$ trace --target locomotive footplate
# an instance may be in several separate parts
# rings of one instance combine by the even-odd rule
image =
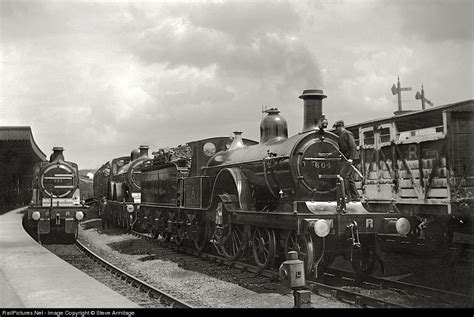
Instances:
[[[357,223],[357,229],[359,233],[388,233],[397,234],[396,221],[403,216],[397,213],[372,213],[365,210],[361,203],[349,203],[347,209],[347,213],[341,214],[336,211],[336,202],[311,202],[301,201],[295,202],[293,213],[273,212],[237,211],[232,212],[233,216],[233,221],[240,224],[267,227],[273,227],[282,229],[297,230],[298,233],[307,231],[308,228],[313,226],[318,220],[322,219],[327,220],[330,226],[330,230],[329,234],[334,234],[338,236],[344,233],[349,225]]]

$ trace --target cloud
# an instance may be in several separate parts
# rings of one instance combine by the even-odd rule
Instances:
[[[301,77],[306,77],[310,74],[317,78],[305,78],[311,81],[318,80],[319,72],[313,57],[306,48],[303,41],[297,38],[294,33],[298,25],[297,14],[287,2],[245,2],[241,3],[225,2],[202,5],[198,7],[192,6],[188,13],[185,9],[181,14],[170,18],[157,20],[153,26],[149,21],[144,23],[149,27],[143,32],[137,32],[133,47],[133,53],[140,57],[146,64],[156,63],[165,64],[169,68],[184,66],[203,68],[216,65],[217,76],[236,76],[262,78],[269,76],[285,76],[292,79],[296,76]],[[145,15],[134,13],[137,18],[143,19]],[[156,19],[155,15],[147,18]]]
[[[31,125],[36,141],[45,152],[57,145],[66,147],[67,157],[78,161],[80,167],[95,167],[115,156],[128,154],[142,143],[154,149],[212,136],[225,136],[240,129],[246,138],[258,139],[262,107],[278,107],[288,123],[290,135],[299,132],[302,126],[303,106],[299,96],[304,89],[320,88],[329,96],[324,102],[325,112],[331,120],[341,118],[350,123],[391,115],[396,108],[396,97],[391,95],[390,88],[400,74],[403,85],[413,87],[413,95],[423,82],[428,98],[438,104],[472,97],[472,42],[464,31],[469,19],[469,3],[456,2],[450,7],[438,2],[361,1],[216,1],[212,2],[114,1],[0,1],[0,46],[1,66],[0,125]]]
[[[402,20],[401,32],[406,36],[415,36],[422,40],[430,42],[459,41],[472,41],[473,37],[473,24],[474,2],[471,0],[454,0],[450,1],[438,0],[419,0],[417,1],[402,1],[399,5],[399,13]]]

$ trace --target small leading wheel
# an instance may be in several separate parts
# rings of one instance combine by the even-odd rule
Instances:
[[[378,257],[374,249],[366,246],[351,246],[351,263],[352,267],[358,276],[362,278],[366,277],[370,275],[374,272],[376,268],[376,264],[378,263]]]
[[[258,267],[262,269],[272,267],[275,259],[276,251],[276,241],[274,231],[271,229],[260,227],[256,227],[252,235],[252,241],[254,260]]]
[[[313,266],[314,260],[314,250],[313,243],[312,239],[310,235],[297,235],[296,231],[291,231],[288,235],[285,242],[285,256],[287,259],[289,251],[298,251],[298,258],[304,262],[305,271],[305,275],[308,277],[311,272]]]

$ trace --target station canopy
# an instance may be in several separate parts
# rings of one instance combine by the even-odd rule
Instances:
[[[46,160],[46,156],[36,143],[33,137],[31,127],[27,126],[4,126],[0,128],[0,206],[7,206],[21,205],[27,203],[32,197],[28,197],[31,189],[31,183],[33,175],[33,166],[37,163]]]

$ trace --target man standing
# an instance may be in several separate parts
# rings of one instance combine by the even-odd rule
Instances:
[[[345,129],[344,120],[339,120],[334,123],[333,128],[336,128],[336,133],[339,137],[339,150],[348,160],[343,162],[343,166],[340,173],[344,180],[346,193],[351,201],[360,201],[359,194],[356,187],[355,183],[354,174],[355,172],[351,166],[353,162],[357,155],[357,150],[356,145],[353,134],[349,131]]]

